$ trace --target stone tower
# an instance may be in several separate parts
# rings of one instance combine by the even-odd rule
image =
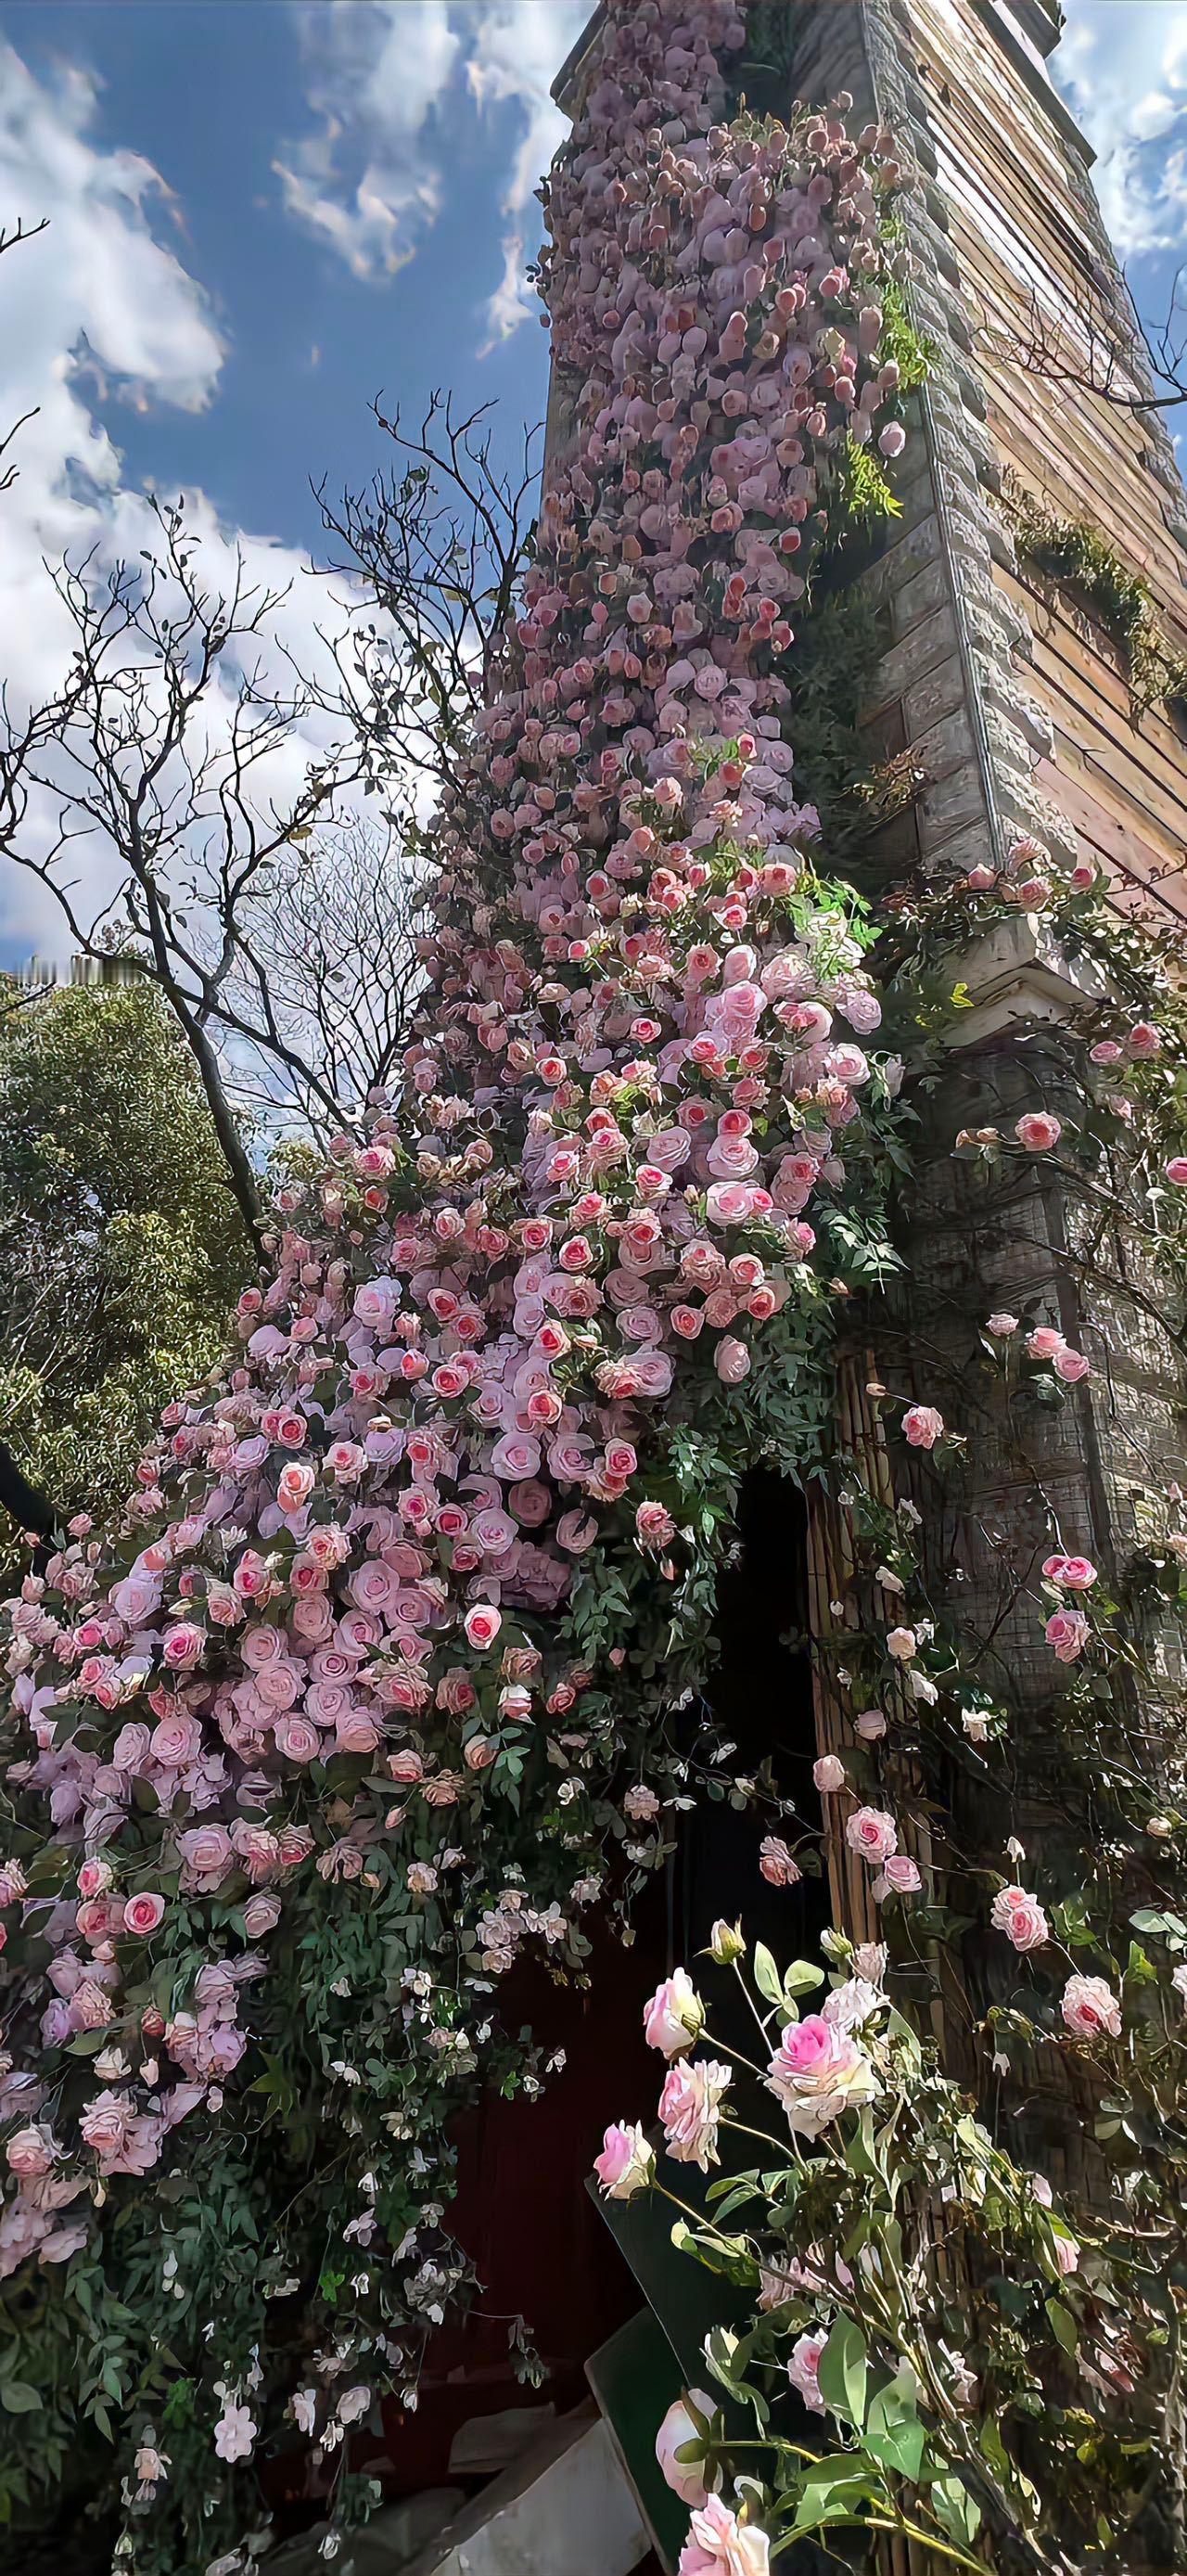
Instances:
[[[916,801],[874,830],[866,851],[874,883],[920,866],[943,876],[1002,859],[1020,833],[1105,872],[1118,907],[1148,906],[1181,921],[1187,909],[1182,860],[1187,824],[1187,726],[1172,667],[1187,647],[1187,506],[1125,289],[1092,186],[1092,152],[1049,76],[1061,22],[1058,0],[783,0],[751,10],[749,102],[762,113],[852,93],[858,119],[873,111],[898,137],[915,182],[905,202],[915,320],[930,345],[930,373],[898,491],[903,513],[861,585],[878,613],[884,648],[865,718],[880,754],[901,757],[919,776]],[[1130,1246],[1100,1239],[1090,1323],[1080,1293],[1091,1213],[1047,1173],[1006,1195],[950,1152],[955,1131],[1009,1118],[1034,1101],[1037,1066],[1057,1085],[1058,1025],[1078,987],[1040,918],[1022,916],[958,961],[970,994],[936,1121],[936,1151],[915,1206],[909,1307],[890,1319],[875,1356],[881,1374],[943,1403],[964,1420],[976,1321],[997,1305],[1055,1325],[1093,1360],[1092,1380],[1037,1424],[1021,1461],[982,1395],[963,1488],[930,1531],[934,1575],[974,1612],[1015,1705],[1041,1707],[1051,1670],[1033,1605],[1015,1599],[1013,1573],[1046,1550],[1052,1519],[1110,1575],[1156,1526],[1167,1480],[1182,1470],[1176,1360]],[[1113,577],[1139,576],[1169,681],[1165,697],[1145,684],[1093,586],[1052,577],[1087,534]],[[597,53],[597,15],[563,69],[556,95],[570,104]]]

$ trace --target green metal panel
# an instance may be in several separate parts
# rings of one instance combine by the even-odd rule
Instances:
[[[638,2504],[656,2554],[668,2576],[673,2576],[681,2548],[688,2535],[689,2509],[667,2486],[656,2460],[654,2436],[669,2407],[681,2395],[682,2379],[672,2349],[652,2312],[645,2308],[615,2333],[586,2364],[587,2378]]]

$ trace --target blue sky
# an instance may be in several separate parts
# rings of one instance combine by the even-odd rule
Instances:
[[[383,461],[384,443],[367,413],[376,393],[415,414],[436,384],[498,407],[499,435],[513,446],[544,408],[546,344],[521,280],[540,222],[532,191],[561,131],[547,86],[586,14],[585,0],[58,0],[0,0],[0,224],[51,217],[46,235],[0,261],[0,425],[38,403],[15,453],[20,479],[0,503],[0,670],[33,689],[59,675],[63,634],[41,562],[94,539],[133,552],[144,539],[144,489],[185,490],[212,563],[239,541],[253,566],[294,579],[290,625],[298,651],[325,605],[304,569],[320,535],[309,478],[360,483]],[[1060,80],[1100,150],[1103,200],[1142,299],[1157,312],[1187,234],[1187,0],[1070,0]],[[46,924],[45,899],[11,879],[0,892],[0,931],[9,955],[24,952]]]
[[[72,195],[111,210],[108,295],[118,302],[137,236],[147,229],[168,254],[154,290],[176,308],[177,338],[142,370],[128,316],[109,309],[104,387],[78,376],[77,394],[120,449],[125,481],[203,490],[225,522],[306,546],[319,530],[308,481],[328,472],[332,487],[366,475],[384,450],[367,408],[378,392],[416,412],[433,386],[452,384],[466,402],[497,402],[510,439],[543,412],[545,337],[534,317],[513,330],[500,290],[513,243],[538,239],[539,207],[525,193],[562,130],[546,89],[585,13],[581,0],[508,0],[510,5],[436,6],[429,0],[340,0],[308,8],[271,0],[97,0],[88,6],[3,0],[0,39],[11,51],[0,96],[0,204],[33,219],[48,210],[57,230],[3,264],[0,293],[34,292],[68,255],[59,232]],[[22,471],[32,474],[36,426],[23,443]],[[137,155],[134,204],[120,162]],[[73,299],[85,332],[85,294]]]

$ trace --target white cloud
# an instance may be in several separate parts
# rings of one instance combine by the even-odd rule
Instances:
[[[591,0],[474,0],[474,5],[450,5],[450,0],[370,0],[365,8],[344,0],[302,0],[298,21],[315,130],[283,150],[275,159],[287,211],[342,257],[356,277],[381,281],[407,263],[441,210],[448,184],[472,185],[460,136],[466,89],[483,117],[511,109],[511,159],[501,191],[503,275],[485,310],[489,346],[507,336],[537,309],[525,273],[531,199],[566,128],[550,97],[550,85],[589,14]]]
[[[360,279],[394,274],[413,254],[420,236],[439,212],[442,183],[434,122],[455,73],[462,41],[450,26],[447,0],[420,0],[413,10],[402,0],[371,0],[366,8],[338,0],[318,0],[299,9],[300,40],[307,67],[309,105],[321,124],[275,160],[287,210],[334,249]]]
[[[501,201],[509,223],[503,239],[504,274],[487,307],[488,346],[507,337],[539,308],[525,272],[525,218],[533,196],[568,126],[550,96],[552,83],[590,13],[587,0],[493,0],[477,16],[476,34],[467,68],[470,87],[481,107],[513,102],[520,108],[520,134]]]
[[[1176,0],[1071,0],[1068,27],[1052,62],[1057,81],[1098,155],[1094,176],[1106,224],[1121,259],[1128,262],[1178,256],[1187,244],[1187,7]]]
[[[138,406],[200,411],[216,397],[225,344],[206,291],[153,229],[170,200],[159,174],[140,156],[96,144],[90,130],[97,100],[93,83],[76,70],[39,83],[11,47],[0,41],[0,211],[6,226],[49,218],[49,229],[0,258],[0,434],[34,408],[5,457],[17,478],[0,499],[0,674],[15,712],[51,697],[65,676],[74,632],[45,567],[94,552],[99,565],[135,559],[156,533],[147,495],[128,480],[116,441],[97,415],[98,390]],[[202,572],[213,587],[227,588],[241,552],[249,581],[290,590],[270,649],[273,677],[281,685],[286,645],[301,668],[329,668],[317,624],[344,625],[302,554],[265,536],[227,530],[201,491],[186,498]],[[9,955],[36,945],[60,954],[69,941],[51,899],[32,877],[4,866],[0,922]],[[313,720],[290,743],[271,783],[279,793],[297,784],[307,755],[324,744],[325,723]],[[104,873],[102,851],[86,844],[73,869],[101,889]]]

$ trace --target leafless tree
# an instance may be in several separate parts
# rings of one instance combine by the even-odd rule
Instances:
[[[11,461],[5,466],[3,460],[18,433],[36,414],[40,406],[34,406],[16,421],[0,439],[0,493],[7,492],[16,479],[19,468]],[[44,216],[36,224],[26,225],[21,218],[10,229],[0,225],[0,255],[34,238],[47,229],[49,218]]]
[[[333,828],[315,827],[308,843],[276,860],[267,883],[251,888],[242,902],[242,939],[233,986],[247,1017],[258,1017],[256,977],[264,975],[272,1013],[291,1050],[285,1097],[315,1134],[326,1128],[326,1100],[356,1104],[390,1080],[405,1037],[418,980],[417,937],[427,890],[412,847],[414,836],[356,814]],[[270,1057],[256,1049],[256,1063],[244,1062],[233,1076],[236,1093],[267,1114],[278,1107]]]
[[[513,472],[495,466],[487,412],[459,417],[437,396],[414,436],[375,407],[400,461],[363,491],[322,512],[347,552],[323,577],[350,576],[349,613],[318,629],[323,678],[302,674],[284,640],[284,592],[249,582],[241,559],[227,588],[211,584],[181,507],[155,504],[156,542],[137,562],[105,566],[96,552],[49,575],[74,628],[74,659],[58,693],[25,716],[0,697],[0,851],[53,892],[76,952],[91,959],[126,953],[159,985],[192,1051],[239,1206],[258,1244],[261,1224],[258,1182],[236,1110],[243,1096],[297,1112],[317,1131],[335,1126],[394,1065],[412,985],[420,816],[445,781],[456,781],[471,724],[515,646],[512,608],[534,535],[532,440]],[[305,759],[299,785],[279,793],[276,771],[314,727],[328,749]]]
[[[261,1051],[295,1096],[317,1101],[328,1120],[344,1114],[319,1062],[307,1060],[269,982],[271,947],[256,944],[293,871],[294,850],[316,826],[330,828],[345,796],[360,784],[367,755],[349,648],[325,639],[332,691],[297,672],[278,625],[286,592],[248,583],[241,559],[225,592],[207,583],[179,507],[156,506],[157,551],[104,571],[94,555],[51,576],[74,628],[74,658],[59,693],[26,716],[14,715],[7,691],[0,702],[0,851],[53,892],[78,954],[96,959],[128,951],[158,983],[194,1056],[237,1201],[257,1242],[261,1231],[258,1186],[228,1085],[228,1050]],[[278,756],[291,760],[309,720],[324,720],[330,746],[322,757],[303,757],[299,784],[277,793]]]
[[[373,414],[396,451],[396,462],[366,487],[331,504],[324,483],[316,488],[325,528],[347,551],[328,568],[358,580],[382,614],[382,627],[364,632],[358,647],[370,705],[370,781],[379,786],[393,772],[426,792],[452,781],[474,717],[490,699],[513,654],[510,614],[534,544],[539,476],[538,433],[526,432],[516,465],[504,469],[494,459],[490,406],[459,417],[449,397],[434,393],[418,430],[405,431],[398,409],[389,416],[377,399]]]
[[[1135,414],[1170,411],[1187,403],[1187,271],[1180,269],[1174,278],[1163,317],[1157,325],[1145,324],[1126,276],[1100,265],[1096,277],[1084,280],[1058,313],[1051,311],[1036,291],[1030,295],[1026,321],[1015,340],[1007,343],[999,332],[986,335],[999,351],[1039,380],[1093,393],[1115,409]]]

